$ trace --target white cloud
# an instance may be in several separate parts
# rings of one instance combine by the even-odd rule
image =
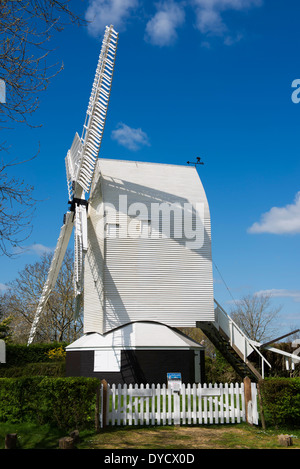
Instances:
[[[134,151],[138,150],[141,146],[150,146],[147,134],[140,129],[142,128],[135,129],[130,127],[123,123],[119,123],[116,130],[112,131],[111,137],[115,140],[121,145],[129,149]]]
[[[103,35],[106,25],[113,24],[115,28],[119,30],[124,28],[125,22],[130,15],[131,11],[138,6],[138,0],[90,0],[85,16],[85,19],[90,22],[88,25],[88,32],[93,36]]]
[[[196,18],[196,26],[199,31],[207,37],[212,36],[219,36],[224,38],[224,44],[229,45],[237,42],[242,38],[241,34],[231,34],[223,19],[224,13],[230,10],[240,11],[261,6],[264,0],[160,0],[156,5],[156,14],[146,23],[145,40],[153,45],[166,46],[173,44],[177,37],[178,30],[185,22],[185,9],[190,8],[194,11]],[[102,36],[106,25],[113,24],[118,31],[125,29],[127,22],[135,16],[141,21],[141,11],[146,8],[140,0],[89,0],[87,9],[85,14],[85,18],[89,23],[87,27],[89,33],[93,36],[97,37]],[[137,13],[140,6],[141,8],[140,14]],[[145,16],[149,15],[146,11]]]
[[[234,37],[230,36],[226,36],[224,39],[224,44],[228,46],[230,46],[240,41],[243,37],[243,35],[239,33]]]
[[[27,246],[14,248],[14,254],[28,254],[32,255],[32,254],[36,255],[41,256],[44,254],[53,253],[53,248],[50,248],[41,244],[35,243],[34,244]]]
[[[263,296],[263,295],[275,297],[284,297],[291,298],[296,302],[300,302],[300,290],[277,289],[270,289],[268,290],[262,290],[255,293],[256,296]]]
[[[6,285],[2,283],[0,283],[0,293],[3,292],[4,292],[10,288]]]
[[[300,233],[300,190],[296,195],[295,200],[293,204],[289,204],[284,207],[273,207],[267,212],[262,215],[260,221],[253,224],[248,230],[249,233],[261,233],[284,234],[295,234]]]
[[[197,28],[204,34],[210,32],[214,33],[216,35],[220,35],[224,33],[227,29],[225,25],[222,20],[220,13],[212,8],[203,8],[201,7],[196,9],[197,17]]]
[[[183,24],[185,20],[185,13],[181,5],[172,1],[168,1],[163,3],[159,3],[157,6],[158,11],[151,20],[147,23],[146,27],[145,40],[154,45],[163,46],[167,46],[173,43],[177,38],[177,28]]]
[[[194,5],[196,12],[196,25],[201,33],[216,36],[225,36],[224,44],[230,45],[241,39],[240,33],[235,40],[233,37],[227,35],[228,29],[222,17],[223,13],[228,10],[234,10],[238,11],[247,10],[253,7],[262,6],[262,0],[192,0],[192,4]]]

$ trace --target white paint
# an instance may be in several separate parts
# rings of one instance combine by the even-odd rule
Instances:
[[[121,354],[120,350],[94,350],[94,372],[119,372],[121,367],[120,362],[121,364]]]
[[[138,322],[126,325],[104,334],[92,333],[84,335],[66,347],[66,351],[97,350],[108,350],[112,349],[116,350],[133,349],[161,349],[188,350],[192,349],[196,351],[204,349],[201,345],[189,338],[175,331],[170,327],[160,324],[156,324],[149,322]]]
[[[196,321],[214,321],[210,223],[209,207],[203,187],[195,168],[191,167],[104,159],[98,162],[90,201],[88,222],[89,244],[85,265],[84,332],[95,332],[104,333],[121,325],[135,321],[151,320],[177,327],[196,327]],[[159,204],[176,204],[182,207],[186,204],[193,207],[201,207],[198,212],[194,211],[194,231],[202,240],[199,247],[192,246],[191,240],[183,234],[179,237],[177,227],[169,238],[161,229],[157,236],[145,236],[146,232],[153,234],[153,219],[149,218],[152,203]],[[134,204],[145,207],[140,217],[134,217],[137,208]],[[105,236],[105,227],[107,223],[119,226],[118,231],[109,225],[109,236]],[[124,236],[124,226],[129,226],[134,236]],[[116,235],[117,231],[122,232],[121,238]],[[129,206],[131,215],[127,215]]]
[[[246,421],[244,383],[219,384],[182,384],[180,394],[174,394],[172,399],[171,389],[164,384],[150,385],[122,385],[108,384],[107,400],[115,404],[111,407],[107,406],[106,422],[111,425],[171,425],[178,423],[184,425],[240,423]],[[258,425],[257,388],[255,383],[251,383],[252,400],[251,413],[251,423]],[[144,396],[139,390],[151,391],[151,395]],[[102,423],[103,417],[99,416]]]

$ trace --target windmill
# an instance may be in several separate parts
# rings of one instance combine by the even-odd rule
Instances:
[[[129,382],[135,380],[149,382],[163,382],[166,372],[181,369],[188,380],[197,380],[203,361],[201,345],[179,337],[175,327],[199,327],[224,355],[241,376],[248,375],[250,369],[255,380],[260,374],[251,368],[247,357],[255,351],[263,362],[267,363],[260,350],[263,346],[247,338],[213,297],[213,284],[209,205],[195,165],[203,164],[198,156],[196,162],[190,162],[194,167],[141,162],[98,159],[105,123],[113,75],[118,38],[118,33],[111,27],[106,27],[81,138],[77,132],[65,159],[70,207],[64,217],[64,221],[31,329],[28,344],[34,340],[39,321],[56,281],[74,228],[74,286],[77,315],[84,289],[85,303],[84,335],[66,348],[68,376],[84,375]],[[173,234],[166,234],[156,219],[154,209],[176,209],[182,219],[191,223],[186,233],[175,226],[175,211]],[[114,236],[128,224],[134,227],[134,236]],[[107,205],[117,207],[116,200],[120,205],[111,220]],[[146,212],[138,215],[133,208],[142,205]],[[293,362],[300,358],[284,353]],[[89,203],[89,218],[86,210]]]
[[[76,302],[76,310],[74,314],[78,314],[80,300],[83,290],[83,270],[84,258],[87,247],[87,201],[85,195],[89,193],[93,179],[94,171],[103,135],[109,101],[113,75],[118,38],[118,34],[111,25],[106,27],[93,84],[81,138],[76,131],[71,147],[65,159],[70,209],[65,214],[63,223],[45,284],[39,302],[29,336],[28,344],[33,342],[39,321],[57,279],[65,254],[73,229],[75,242],[74,251],[74,286]]]

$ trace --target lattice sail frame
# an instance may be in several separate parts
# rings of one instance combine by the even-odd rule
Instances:
[[[54,253],[51,263],[46,281],[43,288],[42,294],[40,298],[39,302],[32,325],[28,341],[28,344],[32,343],[35,336],[39,320],[48,300],[52,290],[54,287],[61,267],[72,232],[73,228],[74,220],[74,214],[71,212],[67,212],[64,218],[64,223],[61,228],[60,233]]]
[[[118,38],[118,34],[111,26],[106,28],[101,50],[99,57],[89,102],[81,138],[82,147],[79,156],[78,152],[80,145],[76,134],[73,142],[74,147],[72,152],[72,148],[67,156],[66,161],[68,187],[73,187],[73,193],[75,197],[79,195],[81,190],[88,193],[90,189],[94,173],[96,161],[98,157],[103,135],[110,95],[114,69]]]
[[[84,192],[88,193],[90,189],[101,144],[103,135],[109,101],[116,55],[118,34],[114,30],[112,26],[106,28],[93,83],[82,133],[80,144],[78,139],[78,135],[75,135],[69,155],[73,162],[74,174],[74,178],[71,185],[71,189],[75,198],[82,198]],[[80,301],[78,298],[83,292],[83,275],[84,259],[87,248],[86,243],[82,243],[85,236],[87,213],[86,206],[79,205],[75,205],[75,226],[74,269],[74,287],[76,303]],[[70,178],[68,181],[68,187],[70,187]],[[78,303],[75,308],[78,310]]]
[[[79,169],[80,165],[82,151],[83,147],[81,139],[76,131],[76,133],[72,145],[70,149],[67,153],[65,160],[66,171],[67,175],[67,185],[69,197],[69,200],[72,200],[74,193],[74,183],[77,179]]]
[[[75,211],[75,236],[74,243],[75,241],[74,252],[74,289],[75,297],[81,294],[83,290],[83,270],[84,256],[87,250],[87,218],[86,207],[83,205],[77,205]]]

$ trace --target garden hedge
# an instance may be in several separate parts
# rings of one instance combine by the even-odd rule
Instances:
[[[48,363],[32,363],[26,364],[22,366],[16,367],[17,366],[7,368],[3,367],[0,368],[0,378],[10,378],[29,377],[38,376],[59,377],[63,377],[67,376],[65,371],[66,367],[64,360],[59,362]]]
[[[6,344],[6,364],[0,364],[0,369],[11,367],[19,367],[25,365],[29,363],[39,363],[50,362],[54,360],[52,360],[50,352],[55,349],[66,348],[67,343],[44,343],[39,344],[33,344],[29,345],[19,344]]]
[[[262,395],[264,413],[267,421],[272,425],[277,427],[281,426],[294,427],[299,427],[300,423],[300,378],[267,378],[260,382],[260,387]]]
[[[97,390],[100,384],[98,379],[81,377],[67,378],[33,377],[25,377],[23,378],[0,378],[0,421],[3,422],[19,423],[24,422],[34,422],[40,424],[50,424],[62,429],[79,429],[91,427],[95,421],[95,413],[97,398]]]

